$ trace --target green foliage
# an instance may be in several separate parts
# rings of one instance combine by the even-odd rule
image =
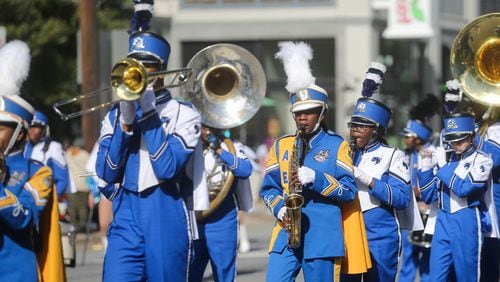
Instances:
[[[79,2],[72,0],[0,0],[0,25],[5,26],[7,30],[7,41],[17,39],[25,41],[30,47],[32,57],[30,74],[23,86],[22,95],[30,101],[35,108],[43,111],[49,115],[52,123],[53,132],[62,134],[67,133],[70,125],[60,120],[52,110],[52,104],[61,99],[71,97],[79,94],[76,79],[77,35],[79,27]],[[96,0],[98,28],[102,29],[127,28],[133,9],[133,4],[131,0]]]

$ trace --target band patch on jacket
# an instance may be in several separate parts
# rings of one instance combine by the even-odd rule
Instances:
[[[21,183],[21,182],[25,177],[26,173],[24,172],[14,171],[10,176],[10,177],[8,181],[7,186],[15,186]]]
[[[318,162],[325,162],[328,158],[329,160],[330,154],[330,150],[328,149],[324,150],[322,149],[314,155],[314,160],[316,160]]]

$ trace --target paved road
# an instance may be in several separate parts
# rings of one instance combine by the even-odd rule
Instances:
[[[251,243],[251,251],[244,254],[239,254],[237,264],[238,274],[237,281],[242,282],[256,282],[265,281],[265,274],[267,262],[267,255],[266,250],[270,235],[271,230],[273,223],[273,219],[262,206],[258,206],[256,212],[247,215],[245,219]],[[84,234],[78,234],[77,239],[77,266],[74,268],[67,268],[68,281],[75,282],[88,282],[101,281],[102,265],[104,254],[99,243],[98,232],[91,235],[89,247],[86,256],[85,263],[82,267],[82,260],[85,238]],[[213,281],[210,271],[210,267],[208,267],[203,281]]]

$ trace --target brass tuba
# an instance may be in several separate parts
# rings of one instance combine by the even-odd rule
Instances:
[[[489,107],[487,114],[489,120],[496,120],[500,103],[500,13],[491,13],[479,17],[468,24],[458,33],[453,43],[450,54],[450,64],[452,75],[460,81],[464,92],[472,101]]]
[[[181,89],[180,98],[194,104],[201,114],[203,124],[213,128],[224,129],[232,128],[243,124],[253,117],[260,107],[264,98],[266,89],[266,78],[262,67],[258,60],[246,49],[232,44],[215,44],[205,48],[197,53],[190,61],[187,66],[192,72],[192,78]],[[197,213],[197,219],[201,220],[207,217],[215,211],[229,193],[234,180],[234,176],[229,169],[224,169],[225,173],[222,177],[223,181],[213,181],[212,179],[215,175],[215,168],[209,168],[208,179],[210,202],[210,209]],[[223,141],[231,153],[235,154],[234,146],[228,138]],[[214,172],[212,176],[210,171]]]

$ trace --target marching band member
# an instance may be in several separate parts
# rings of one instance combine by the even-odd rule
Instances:
[[[70,176],[62,145],[58,142],[51,139],[49,135],[49,125],[47,116],[39,111],[35,111],[28,133],[28,141],[25,146],[24,153],[25,157],[38,161],[52,168],[54,180],[59,201],[63,200],[62,198],[67,191],[70,183]]]
[[[20,41],[12,41],[0,48],[0,71],[1,75],[0,80],[0,199],[0,281],[65,281],[65,272],[63,263],[56,195],[50,168],[23,156],[23,149],[27,133],[34,111],[33,107],[18,95],[21,84],[27,77],[30,62],[29,49],[25,43]]]
[[[358,273],[365,272],[370,265],[362,219],[360,213],[348,144],[339,136],[328,130],[325,123],[328,95],[324,89],[314,84],[315,79],[310,72],[308,61],[312,58],[312,51],[306,43],[281,42],[276,57],[282,60],[288,77],[286,89],[290,92],[291,109],[297,128],[303,131],[296,136],[287,135],[277,139],[270,149],[268,162],[260,194],[268,208],[277,220],[272,232],[272,236],[269,248],[269,260],[266,281],[293,281],[302,267],[304,281],[339,281],[342,260],[344,256],[355,261],[348,262],[345,271]],[[304,203],[301,209],[301,244],[297,249],[287,246],[288,230],[294,228],[285,203],[292,185],[302,185],[302,193]],[[300,165],[295,175],[289,175],[296,138],[302,138],[304,146],[296,151],[303,151],[303,155],[298,152],[297,161]],[[342,219],[345,214],[350,216],[351,221]],[[355,242],[352,246],[350,240]]]
[[[491,218],[491,230],[483,232],[484,238],[481,254],[481,269],[480,280],[485,282],[490,281],[499,281],[500,253],[500,245],[499,232],[500,220],[498,215],[500,210],[500,191],[499,178],[500,151],[499,147],[500,141],[500,124],[495,117],[490,118],[484,111],[485,107],[466,99],[463,95],[462,87],[458,79],[446,81],[447,90],[444,96],[444,108],[447,113],[452,114],[460,108],[464,111],[474,113],[476,118],[476,122],[474,138],[473,142],[477,149],[489,155],[493,159],[492,177],[492,181],[488,181],[489,186],[485,193],[483,201],[486,209],[488,210],[487,216]],[[442,142],[444,148],[451,153],[452,149],[451,145],[446,142]],[[486,132],[482,134],[478,132],[480,127],[486,128]],[[437,163],[446,163],[441,161]]]
[[[426,98],[410,110],[410,119],[407,124],[402,133],[406,147],[405,151],[410,170],[410,179],[412,190],[418,201],[419,210],[421,214],[428,212],[430,208],[426,206],[420,197],[420,190],[418,185],[417,176],[418,167],[421,160],[419,153],[425,150],[431,150],[435,153],[436,147],[430,141],[433,130],[424,123],[439,110],[440,103],[434,95],[428,94]],[[417,270],[419,271],[420,282],[428,282],[430,249],[426,246],[417,246],[412,244],[408,238],[413,234],[406,229],[402,229],[402,261],[398,277],[398,282],[403,282],[407,281],[411,282],[415,281]],[[426,244],[430,244],[430,235],[424,233],[424,231],[420,231],[416,239],[419,243]]]
[[[374,93],[378,92],[385,69],[384,65],[373,62],[370,67],[363,85],[363,98],[358,99],[355,109],[348,124],[354,152],[354,173],[358,187],[361,206],[365,223],[370,253],[373,261],[373,267],[366,274],[353,276],[343,276],[343,281],[370,281],[395,281],[398,264],[398,258],[401,245],[400,228],[397,216],[397,210],[404,210],[409,205],[412,195],[411,191],[409,170],[403,151],[388,146],[383,138],[391,116],[391,110],[380,102],[369,97]]]
[[[96,169],[97,176],[107,184],[101,192],[112,200],[113,218],[108,230],[108,247],[105,255],[103,277],[103,281],[187,281],[190,256],[191,232],[191,222],[183,195],[192,190],[193,184],[180,180],[186,178],[186,165],[198,144],[201,128],[199,112],[190,104],[179,102],[171,98],[170,92],[164,88],[162,79],[157,79],[150,83],[138,101],[122,101],[108,112],[102,123]],[[170,46],[164,38],[155,33],[140,31],[130,35],[128,57],[137,59],[144,64],[148,72],[166,69],[170,52]],[[119,189],[115,189],[114,184],[119,184]]]
[[[438,160],[429,152],[425,153],[422,160],[422,166],[417,174],[422,196],[427,204],[438,201],[439,207],[432,243],[430,259],[430,281],[447,281],[453,265],[456,281],[479,281],[480,253],[482,242],[481,229],[485,227],[481,225],[482,211],[482,203],[493,164],[492,159],[482,152],[478,151],[473,144],[474,130],[474,117],[469,114],[454,114],[444,117],[444,142],[449,142],[453,150],[449,160],[445,163],[439,164],[439,168],[434,176],[433,168]]]
[[[238,209],[242,205],[237,205],[236,201],[244,200],[250,208],[245,211],[253,210],[253,203],[248,179],[252,172],[252,164],[244,153],[240,142],[233,142],[236,155],[229,152],[227,146],[217,135],[215,130],[206,126],[202,126],[201,140],[205,151],[205,169],[209,186],[224,186],[224,175],[228,169],[233,173],[235,178],[228,193],[217,208],[208,216],[198,221],[198,239],[193,241],[194,247],[194,259],[190,266],[189,281],[203,281],[203,275],[209,259],[211,264],[214,281],[234,281],[236,276],[237,239],[238,225]],[[241,193],[237,195],[248,195],[245,200],[235,196],[239,189],[245,189],[247,193]]]

